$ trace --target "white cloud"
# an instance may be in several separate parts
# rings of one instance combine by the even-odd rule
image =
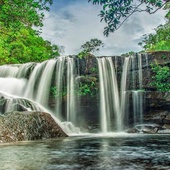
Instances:
[[[47,18],[44,22],[44,24],[42,36],[46,39],[50,40],[53,43],[65,46],[65,51],[66,55],[69,54],[77,54],[80,50],[80,46],[92,38],[96,38],[100,39],[104,42],[105,46],[100,51],[97,55],[118,55],[130,51],[138,51],[142,49],[138,46],[138,42],[140,42],[143,34],[149,33],[160,24],[165,22],[163,17],[165,13],[160,10],[156,14],[152,15],[145,13],[137,13],[127,20],[123,26],[113,34],[111,34],[108,38],[103,36],[103,30],[106,23],[100,23],[100,18],[97,16],[100,10],[100,6],[94,6],[88,3],[80,3],[78,2],[73,5],[66,6],[58,11],[52,11],[51,13],[47,14]]]

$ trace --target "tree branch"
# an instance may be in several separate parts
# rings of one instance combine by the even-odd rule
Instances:
[[[166,2],[162,4],[162,6],[158,8],[154,11],[153,12],[149,12],[149,14],[153,14],[159,10],[160,9],[164,7],[167,3],[168,2],[170,2],[170,0],[166,1]]]
[[[116,29],[117,30],[121,27],[128,18],[135,12],[136,12],[136,11],[139,7],[140,6],[144,3],[142,1],[140,4],[136,6],[134,10],[126,17]]]

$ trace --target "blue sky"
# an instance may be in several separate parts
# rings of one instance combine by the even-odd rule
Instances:
[[[93,38],[98,38],[104,42],[104,47],[95,55],[119,55],[126,52],[133,51],[137,52],[141,50],[141,47],[137,44],[141,41],[144,34],[154,32],[154,28],[161,24],[165,22],[164,18],[165,12],[161,10],[154,15],[150,15],[146,13],[137,13],[129,18],[121,28],[114,33],[110,34],[108,38],[103,35],[103,29],[106,23],[100,22],[100,18],[97,15],[99,14],[101,7],[98,5],[92,5],[92,3],[88,3],[88,0],[54,0],[54,3],[49,13],[46,13],[46,18],[44,21],[44,25],[42,35],[45,39],[49,40],[53,43],[65,46],[65,55],[77,54],[80,50],[81,45]]]

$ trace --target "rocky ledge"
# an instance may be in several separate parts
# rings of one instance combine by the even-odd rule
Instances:
[[[19,112],[15,111],[15,112],[8,113],[0,116],[0,142],[2,143],[9,142],[22,141],[35,140],[53,138],[63,137],[67,137],[67,135],[60,127],[51,116],[50,114],[42,112],[29,112],[27,111],[23,112]]]

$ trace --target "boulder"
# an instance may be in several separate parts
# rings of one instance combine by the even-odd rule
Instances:
[[[29,112],[27,111],[23,112],[13,111],[13,112],[5,114],[0,116],[0,141],[1,143],[8,142],[22,141],[35,140],[46,139],[50,138],[67,137],[67,135],[55,121],[51,116],[50,114],[43,112]]]

